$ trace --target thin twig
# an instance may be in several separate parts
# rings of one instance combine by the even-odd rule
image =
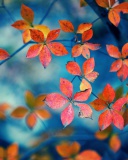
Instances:
[[[45,19],[54,5],[57,0],[53,0],[53,1],[49,7],[47,11],[43,17],[40,21],[39,24],[42,24]]]

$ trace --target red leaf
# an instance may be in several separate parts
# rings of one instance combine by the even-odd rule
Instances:
[[[108,110],[104,111],[104,112],[100,114],[98,121],[100,130],[103,130],[107,128],[112,122],[112,115],[110,110]]]
[[[66,20],[60,20],[59,22],[61,29],[65,32],[74,32],[74,26],[73,25],[70,21]]]
[[[120,21],[120,17],[119,12],[117,12],[114,8],[110,10],[108,14],[108,18],[112,24],[116,26],[117,27],[118,26]]]
[[[39,109],[35,110],[35,112],[39,118],[43,119],[47,119],[51,117],[51,115],[47,110],[43,109]]]
[[[13,110],[11,114],[12,117],[17,118],[21,118],[26,117],[24,116],[28,113],[28,109],[24,107],[20,106],[19,107]]]
[[[108,54],[112,57],[116,58],[120,58],[121,56],[121,54],[119,50],[116,46],[112,45],[106,45],[106,47]]]
[[[68,101],[67,99],[60,94],[58,93],[52,93],[50,95],[49,93],[46,97],[46,100],[45,101],[48,106],[53,109],[58,109],[64,106]]]
[[[110,72],[115,72],[119,70],[122,66],[122,64],[123,64],[121,59],[120,59],[116,60],[116,61],[112,63],[110,70]]]
[[[44,46],[40,51],[39,58],[41,63],[44,67],[45,68],[48,66],[51,61],[52,58],[51,55],[50,51],[46,45],[44,45]]]
[[[92,28],[92,24],[90,23],[82,23],[78,26],[77,33],[81,33],[81,34],[86,31]]]
[[[84,118],[88,118],[92,117],[92,110],[89,105],[80,103],[75,103],[75,106],[76,104],[79,108],[80,107],[79,117]]]
[[[10,56],[7,51],[1,48],[0,49],[0,60],[4,60],[10,57]]]
[[[21,10],[21,15],[23,18],[24,19],[31,24],[33,21],[34,17],[34,13],[32,9],[23,4],[22,3]]]
[[[113,104],[112,108],[118,111],[121,111],[122,108],[125,103],[127,103],[127,98],[125,97],[121,98],[120,98]]]
[[[71,61],[66,64],[66,68],[69,73],[73,75],[78,75],[79,77],[82,73],[81,72],[80,65],[79,67],[78,63]]]
[[[19,30],[25,30],[29,28],[30,28],[30,27],[29,23],[24,20],[19,20],[15,22],[11,25],[11,26]]]
[[[63,94],[70,98],[72,97],[73,91],[73,86],[71,82],[66,79],[62,78],[60,80],[60,89]]]
[[[57,56],[62,56],[68,54],[68,52],[64,46],[64,45],[58,42],[53,42],[48,44],[48,48],[49,48],[51,52]]]
[[[82,42],[83,42],[87,41],[91,39],[93,35],[93,30],[91,28],[90,30],[84,31],[82,35]]]
[[[39,43],[44,41],[44,36],[43,32],[42,32],[39,30],[34,29],[30,29],[30,33],[31,37],[35,42],[39,42]]]
[[[115,11],[125,13],[123,14],[128,13],[128,2],[124,2],[118,5],[113,8]]]
[[[46,42],[48,43],[56,39],[58,38],[56,37],[58,37],[60,33],[60,29],[55,29],[57,30],[53,30],[49,32],[47,37]]]
[[[101,99],[97,99],[93,101],[89,104],[97,111],[100,111],[106,108],[107,107],[107,103],[103,100]]]
[[[82,51],[82,45],[78,44],[76,45],[72,48],[72,57],[77,57],[81,55]]]
[[[26,118],[26,122],[28,126],[28,127],[32,129],[36,124],[37,120],[36,114],[34,113],[30,113]]]
[[[112,121],[115,126],[121,130],[124,128],[124,120],[121,114],[114,110],[112,110]]]
[[[116,152],[120,149],[121,145],[121,142],[118,136],[119,135],[113,134],[110,139],[109,144],[110,148],[115,152]]]
[[[86,42],[86,43],[83,44],[89,49],[92,50],[98,50],[100,48],[100,44],[95,44]]]
[[[90,73],[94,70],[95,64],[94,58],[89,58],[91,59],[88,59],[84,62],[82,67],[83,69],[84,75],[86,75]]]
[[[86,150],[84,151],[83,151],[76,156],[75,160],[101,160],[102,159],[100,155],[95,151],[91,150]]]
[[[23,42],[26,43],[27,43],[31,40],[30,31],[28,28],[27,30],[25,30],[22,34]]]
[[[84,45],[80,46],[82,47],[82,55],[87,59],[91,58],[90,57],[90,52],[88,48]]]
[[[99,6],[104,8],[108,8],[114,5],[115,1],[116,0],[96,0],[96,2]]]
[[[89,97],[91,93],[91,91],[90,93],[91,89],[87,89],[87,90],[79,92],[77,92],[74,96],[73,100],[76,101],[86,101]]]
[[[127,43],[123,46],[122,50],[122,54],[123,58],[126,58],[128,55],[128,43]]]
[[[121,68],[117,71],[117,75],[121,81],[124,81],[128,76],[128,68],[124,63]]]
[[[37,54],[38,56],[43,46],[42,44],[35,44],[31,46],[28,51],[26,57],[29,58],[33,58],[37,56]]]
[[[109,84],[107,84],[104,89],[102,93],[103,98],[105,101],[110,103],[114,100],[115,96],[115,92],[111,85]]]
[[[61,120],[62,124],[66,127],[68,125],[73,121],[74,117],[74,111],[71,103],[70,105],[69,103],[68,107],[67,107],[62,111],[61,116]]]
[[[98,77],[99,73],[97,72],[92,72],[88,74],[84,77],[89,81],[92,82],[94,82],[94,80]]]

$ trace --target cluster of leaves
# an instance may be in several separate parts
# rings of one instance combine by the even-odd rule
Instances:
[[[19,158],[19,150],[18,152],[19,148],[18,150],[18,145],[14,143],[15,144],[11,144],[6,150],[2,147],[0,147],[0,159],[3,160],[5,159],[10,160],[18,160]]]
[[[56,149],[59,155],[65,159],[68,160],[99,160],[103,159],[101,157],[96,151],[92,150],[85,150],[79,153],[81,145],[80,147],[80,144],[77,142],[72,142],[74,143],[66,142],[62,142],[62,143],[56,146]]]
[[[23,106],[20,106],[13,110],[11,114],[11,116],[15,118],[19,118],[21,119],[25,117],[26,121],[27,124],[29,128],[33,128],[36,124],[38,116],[41,120],[47,119],[51,117],[51,115],[47,110],[43,108],[41,108],[45,106],[45,104],[43,100],[47,97],[46,96],[45,94],[40,95],[36,97],[34,97],[34,96],[30,91],[26,91],[25,95],[26,105],[27,103],[27,108]]]

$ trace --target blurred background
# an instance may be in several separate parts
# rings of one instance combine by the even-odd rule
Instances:
[[[11,26],[16,21],[22,19],[20,13],[21,5],[24,4],[31,8],[34,12],[34,24],[39,24],[41,20],[43,25],[47,25],[52,30],[60,27],[58,21],[64,19],[69,20],[74,24],[75,28],[81,23],[93,23],[93,27],[94,35],[90,42],[101,44],[101,49],[96,51],[91,51],[91,57],[95,57],[95,71],[99,72],[99,76],[92,85],[93,91],[97,96],[101,92],[107,83],[109,83],[116,89],[121,86],[124,88],[124,96],[128,90],[126,85],[128,82],[126,79],[123,83],[117,78],[116,73],[109,72],[111,64],[114,60],[103,53],[107,54],[105,46],[108,44],[118,45],[112,35],[107,29],[101,19],[94,21],[99,17],[88,4],[86,7],[80,7],[79,0],[12,0],[0,0],[0,47],[8,51],[10,55],[16,52],[17,54],[0,66],[0,104],[7,102],[11,108],[7,112],[7,117],[4,121],[0,121],[0,146],[6,147],[10,144],[15,142],[19,145],[20,153],[23,157],[22,159],[26,159],[36,153],[43,155],[48,154],[52,157],[46,159],[46,160],[53,159],[57,160],[62,159],[57,153],[55,149],[55,145],[64,140],[73,141],[78,141],[81,145],[81,150],[92,149],[98,152],[105,160],[125,160],[128,156],[128,127],[126,126],[123,131],[120,131],[114,127],[113,128],[114,132],[118,134],[121,141],[121,149],[116,153],[111,150],[108,143],[108,139],[102,141],[97,139],[94,132],[98,131],[98,117],[100,113],[93,110],[92,119],[86,118],[83,119],[78,117],[78,108],[74,107],[75,111],[75,117],[73,121],[70,125],[69,130],[64,133],[60,133],[65,130],[60,119],[60,114],[62,109],[55,111],[46,106],[45,108],[52,114],[51,118],[43,121],[39,119],[36,125],[33,129],[29,129],[24,119],[21,120],[10,117],[10,114],[13,109],[19,106],[26,106],[24,94],[27,90],[31,91],[36,96],[37,96],[43,93],[47,94],[53,92],[60,92],[59,87],[60,77],[65,78],[71,81],[73,77],[66,71],[65,64],[69,61],[73,60],[71,56],[71,51],[72,43],[61,41],[66,47],[69,52],[68,55],[61,57],[57,57],[52,54],[52,60],[49,66],[45,70],[39,61],[38,57],[31,59],[27,59],[26,56],[27,51],[31,44],[27,45],[23,44],[21,31],[17,30]],[[61,31],[59,38],[61,40],[69,40],[73,38],[73,33],[65,33]],[[79,90],[80,81],[76,78],[73,82],[74,88],[74,93]],[[81,67],[85,59],[81,56],[76,59]],[[121,20],[121,24],[128,28],[128,21],[126,20]],[[92,94],[87,102],[88,103],[95,99],[95,98]],[[41,153],[37,153],[41,150]]]

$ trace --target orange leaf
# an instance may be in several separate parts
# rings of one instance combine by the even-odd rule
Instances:
[[[114,8],[110,10],[108,14],[108,17],[111,23],[117,27],[119,24],[120,20],[120,16],[118,12],[114,9]]]
[[[26,122],[28,126],[28,127],[32,129],[36,124],[37,120],[36,114],[34,113],[30,113],[26,118]]]
[[[27,43],[31,40],[30,31],[28,28],[27,30],[25,30],[22,34],[23,42],[26,43]]]
[[[68,125],[73,121],[74,117],[74,111],[71,103],[62,111],[61,116],[61,120],[62,124],[66,127]]]
[[[43,45],[41,44],[35,44],[31,46],[28,51],[26,57],[29,58],[33,58],[39,55],[40,52],[43,47]]]
[[[82,42],[83,42],[87,41],[91,39],[93,35],[93,30],[91,28],[90,30],[84,31],[82,35]]]
[[[27,91],[25,93],[25,97],[26,105],[27,103],[28,107],[33,108],[35,105],[35,98],[33,94],[31,93],[33,92]]]
[[[30,24],[24,20],[19,20],[15,22],[11,25],[11,26],[19,30],[25,30],[30,28]]]
[[[76,156],[75,160],[101,160],[102,159],[100,155],[95,151],[91,150],[86,150],[82,152]]]
[[[72,57],[76,57],[80,56],[80,55],[82,52],[82,45],[78,44],[77,43],[74,47],[73,45],[72,52]]]
[[[10,56],[7,51],[1,48],[0,49],[0,60],[4,60],[10,57]]]
[[[24,116],[28,113],[28,109],[24,107],[20,106],[18,107],[12,111],[11,116],[15,118],[21,118],[26,117]]]
[[[121,68],[117,71],[117,75],[121,81],[124,81],[128,76],[128,68],[124,63]]]
[[[59,155],[61,155],[63,157],[70,157],[75,155],[79,152],[80,148],[80,144],[76,142],[71,143],[67,142],[63,142],[62,144],[56,146],[56,149]]]
[[[78,65],[79,64],[73,61],[69,61],[66,65],[66,68],[69,73],[73,75],[78,75],[79,77],[82,73],[81,72],[80,66]]]
[[[100,48],[100,44],[95,44],[86,42],[86,43],[83,44],[89,49],[92,50],[98,50]]]
[[[114,10],[120,13],[121,12],[125,14],[126,13],[128,13],[128,2],[124,2],[118,5],[113,8]]]
[[[120,59],[116,60],[116,61],[112,63],[110,70],[110,72],[115,72],[119,70],[122,66],[123,63],[121,59]]]
[[[82,23],[78,26],[77,33],[84,34],[82,33],[92,28],[92,24],[90,23]]]
[[[62,30],[62,31],[67,32],[74,32],[74,26],[73,25],[70,21],[66,20],[60,20],[59,23]]]
[[[104,89],[102,93],[103,98],[105,101],[110,103],[114,100],[115,96],[115,92],[111,85],[109,84],[107,84]]]
[[[4,148],[0,147],[0,159],[3,160],[5,156],[5,152]]]
[[[35,100],[35,107],[38,107],[36,108],[41,107],[45,105],[44,99],[45,101],[46,95],[47,94],[43,94],[38,96],[37,96]]]
[[[3,112],[4,112],[10,108],[10,105],[7,103],[4,103],[0,104],[0,111]]]
[[[5,120],[6,118],[5,114],[4,113],[0,111],[0,120]]]
[[[68,52],[64,46],[64,45],[58,42],[53,42],[48,44],[48,48],[49,48],[51,52],[57,56],[63,56],[67,54],[68,54]]]
[[[122,50],[122,54],[123,58],[126,58],[128,55],[128,43],[127,43],[123,46]]]
[[[46,97],[46,100],[45,101],[48,106],[53,109],[58,109],[65,105],[68,101],[67,99],[60,94],[58,93],[50,93],[52,94],[48,94]]]
[[[41,31],[42,32],[43,32],[45,38],[46,38],[48,34],[50,31],[50,30],[47,26],[43,25],[34,25],[34,28]]]
[[[118,136],[119,135],[113,134],[110,139],[109,141],[109,145],[111,149],[115,152],[117,152],[119,150],[121,146],[121,142]]]
[[[39,118],[43,119],[47,119],[51,117],[51,115],[47,110],[43,109],[37,109],[35,112]]]
[[[17,157],[18,155],[18,145],[17,144],[14,144],[10,145],[7,149],[7,154],[8,160],[11,160]]]
[[[74,98],[73,97],[74,101],[85,101],[89,98],[91,91],[90,93],[91,89],[87,89],[87,90],[75,93]]]
[[[112,45],[106,45],[106,47],[108,54],[112,57],[116,58],[120,58],[121,56],[121,54],[119,50],[116,46]]]
[[[22,3],[21,10],[21,14],[22,18],[31,24],[33,21],[34,17],[34,13],[32,9],[23,4]]]
[[[123,61],[126,66],[128,67],[128,59],[126,59]]]
[[[121,114],[116,111],[117,110],[112,110],[112,121],[115,126],[121,130],[124,128],[124,120]]]
[[[100,99],[95,99],[95,100],[90,103],[90,104],[96,111],[100,111],[106,108],[107,106],[107,104],[104,100]]]
[[[109,138],[107,137],[111,134],[112,130],[112,127],[110,125],[109,127],[102,131],[98,131],[95,133],[95,137],[100,140],[105,140],[103,139]]]
[[[112,115],[110,110],[108,110],[104,111],[104,112],[100,114],[98,121],[100,130],[104,130],[105,129],[109,126],[110,126],[110,125],[112,122]]]
[[[34,29],[30,29],[30,33],[31,37],[35,42],[40,42],[38,43],[43,42],[44,42],[44,36],[43,32],[39,31],[41,30]]]
[[[55,29],[57,30],[53,30],[49,32],[47,37],[46,42],[48,43],[58,38],[58,37],[60,33],[60,29]]]
[[[88,59],[84,62],[82,67],[83,69],[84,75],[86,75],[90,73],[94,70],[95,64],[94,58],[89,58],[91,59]]]
[[[83,7],[88,5],[86,1],[84,0],[80,0],[80,7]]]
[[[80,109],[79,115],[77,115],[81,118],[91,118],[92,116],[92,110],[89,105],[80,103],[75,103],[75,105],[77,105]]]
[[[43,48],[42,46],[42,50],[41,48],[39,56],[40,61],[44,68],[46,68],[49,64],[50,63],[52,58],[51,55],[50,51],[46,45],[45,44]]]
[[[111,6],[109,4],[109,0],[95,0],[97,4],[101,7],[105,8],[109,8]],[[115,4],[115,0],[113,0],[114,2]],[[111,0],[110,1],[111,3]]]
[[[80,46],[82,47],[82,52],[81,52],[83,56],[87,59],[91,58],[90,57],[90,52],[88,48],[84,45]]]
[[[73,93],[73,86],[71,82],[66,79],[62,78],[60,80],[60,88],[61,92],[69,98],[71,98]]]
[[[90,94],[92,92],[92,88],[90,84],[87,80],[83,79],[82,80],[80,86],[80,91],[84,91],[88,89],[90,89]]]

